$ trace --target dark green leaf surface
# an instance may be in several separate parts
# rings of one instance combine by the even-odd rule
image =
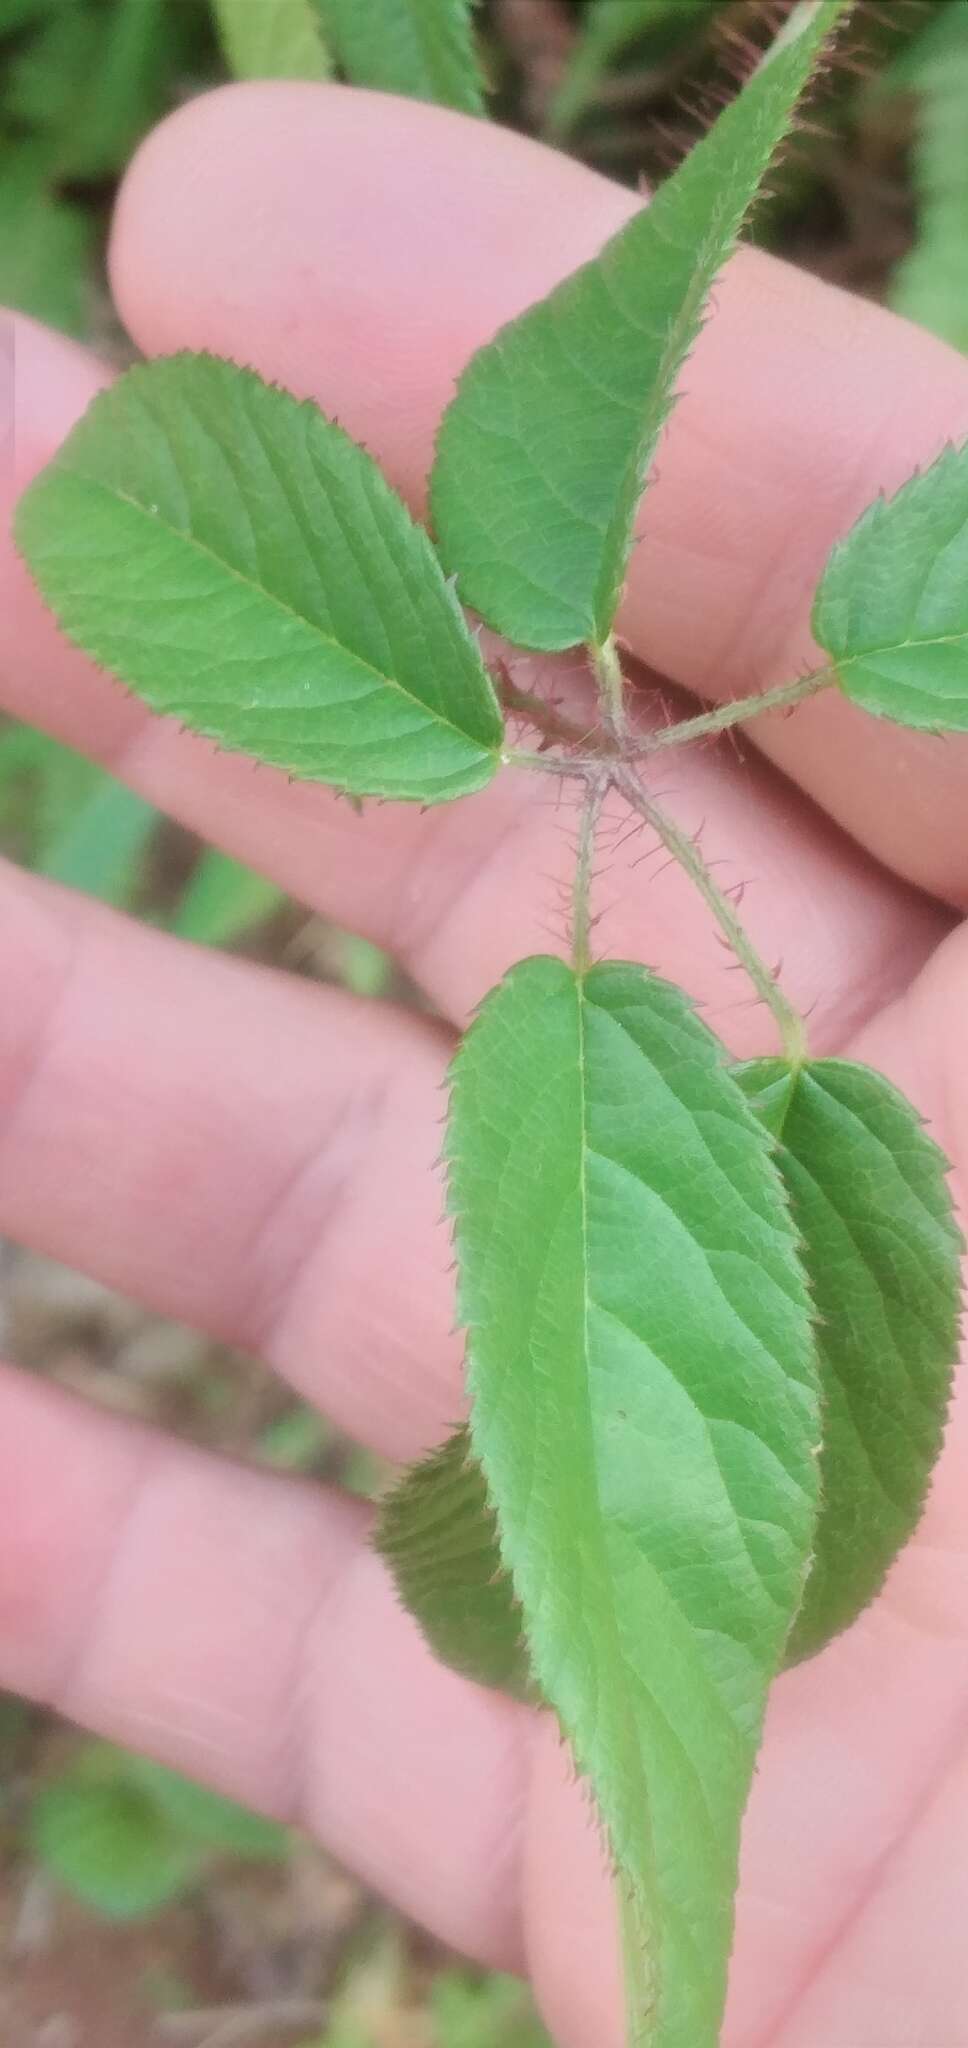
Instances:
[[[649,2048],[715,2048],[730,1942],[738,1834],[768,1685],[800,1602],[816,1516],[819,1400],[808,1300],[771,1142],[724,1067],[719,1048],[679,992],[634,965],[597,966],[581,982],[558,960],[532,959],[516,968],[486,1002],[455,1060],[448,1150],[472,1403],[471,1430],[525,1623],[536,1682],[557,1710],[581,1768],[592,1780],[647,1956],[630,1944]]]
[[[169,15],[162,0],[115,0],[104,8],[73,1],[53,9],[42,33],[28,44],[11,65],[4,98],[11,115],[47,133],[56,170],[61,177],[94,179],[116,172],[124,165],[140,137],[163,110],[173,88],[180,44],[176,14]]]
[[[458,574],[462,595],[487,621],[520,645],[551,650],[607,639],[626,572],[636,506],[688,352],[696,339],[709,291],[729,255],[824,46],[850,0],[821,0],[820,6],[798,11],[746,87],[650,203],[590,262],[503,330],[469,362],[442,423],[432,481],[433,518],[446,568]]]
[[[402,1601],[420,1624],[432,1649],[442,1660],[474,1680],[528,1698],[535,1697],[520,1615],[509,1578],[502,1566],[496,1528],[481,1470],[472,1454],[466,1429],[462,1429],[422,1462],[412,1467],[382,1503],[375,1541],[390,1568]]]
[[[80,336],[85,330],[90,265],[96,236],[93,223],[84,209],[58,197],[51,183],[49,151],[41,142],[0,145],[0,303],[28,314],[71,335]]]
[[[318,10],[311,0],[214,0],[216,20],[228,67],[237,79],[270,79],[321,80],[330,74],[331,66],[322,36]]]
[[[326,37],[347,77],[357,84],[450,106],[473,115],[482,113],[482,91],[472,29],[472,0],[364,0],[314,0]]]
[[[100,396],[17,508],[17,540],[43,593],[70,638],[134,688],[155,711],[171,714],[202,734],[301,776],[355,792],[436,802],[479,788],[495,773],[503,725],[478,649],[428,542],[368,455],[317,410],[228,363],[184,354],[137,368]]]
[[[960,1241],[947,1186],[947,1163],[909,1103],[882,1076],[862,1066],[838,1060],[814,1061],[795,1077],[781,1060],[756,1061],[739,1070],[739,1081],[779,1140],[778,1162],[788,1187],[818,1321],[816,1331],[824,1401],[824,1437],[821,1458],[821,1507],[813,1566],[789,1648],[791,1661],[812,1653],[853,1620],[876,1594],[894,1557],[917,1524],[940,1446],[957,1350],[961,1294]]]
[[[968,732],[968,447],[948,448],[928,470],[910,480],[891,500],[878,499],[832,552],[816,595],[812,623],[815,640],[832,658],[844,694],[867,711],[911,727]]]

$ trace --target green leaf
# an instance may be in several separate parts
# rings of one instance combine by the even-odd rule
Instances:
[[[141,859],[160,819],[156,808],[105,774],[89,798],[47,846],[37,864],[39,872],[60,883],[111,904],[123,905],[129,901],[138,882]]]
[[[185,354],[136,367],[100,396],[20,502],[16,538],[37,581],[69,637],[131,685],[155,711],[173,715],[199,733],[307,779],[331,783],[351,792],[435,802],[477,790],[494,776],[503,731],[497,702],[477,646],[428,541],[367,454],[317,410],[225,361]]]
[[[50,182],[50,154],[41,141],[4,146],[0,141],[0,302],[77,337],[86,330],[86,305],[95,232],[91,218],[82,208],[59,198]]]
[[[875,1597],[893,1560],[918,1523],[941,1442],[958,1345],[962,1244],[948,1190],[946,1161],[906,1099],[884,1077],[860,1065],[832,1059],[816,1061],[794,1074],[781,1060],[755,1061],[738,1070],[738,1080],[779,1141],[778,1162],[790,1194],[817,1317],[817,1340],[824,1404],[820,1515],[813,1566],[789,1647],[790,1662],[816,1652]]]
[[[600,81],[617,59],[637,45],[644,59],[672,51],[684,42],[702,33],[724,0],[591,0],[583,18],[581,31],[550,109],[548,133],[562,138],[573,129],[592,100]]]
[[[815,598],[812,623],[815,640],[832,658],[844,694],[867,711],[905,725],[937,731],[968,731],[968,446],[947,449],[929,469],[908,481],[891,500],[877,499],[832,552]]]
[[[229,69],[237,79],[273,79],[322,80],[331,74],[331,64],[320,31],[318,12],[311,0],[213,0],[217,25]]]
[[[168,1823],[197,1848],[257,1860],[277,1861],[288,1853],[289,1837],[286,1829],[148,1759],[133,1754],[124,1760],[132,1782],[154,1801]]]
[[[890,302],[897,311],[919,322],[963,350],[968,350],[968,266],[965,243],[968,214],[968,123],[964,117],[968,94],[968,0],[952,0],[906,54],[907,64],[895,68],[894,82],[911,86],[918,94],[917,137],[911,161],[918,206],[916,244],[896,272],[889,293]]]
[[[797,102],[849,0],[824,0],[796,12],[746,87],[653,200],[596,257],[504,329],[470,360],[441,426],[432,480],[432,510],[446,568],[459,574],[461,594],[487,621],[520,645],[551,650],[608,638],[624,580],[638,499],[714,280],[732,251],[752,201],[793,118]]]
[[[365,0],[314,0],[327,40],[346,76],[356,84],[443,104],[474,115],[483,112],[482,90],[472,31],[472,0]]]
[[[30,1843],[42,1863],[68,1890],[105,1917],[120,1920],[134,1919],[153,1912],[180,1895],[195,1875],[195,1849],[173,1827],[156,1802],[127,1778],[123,1759],[99,1748],[83,1752],[69,1773],[43,1787],[34,1801],[30,1821]]]
[[[533,958],[515,969],[487,1000],[455,1060],[448,1153],[472,1400],[471,1430],[524,1620],[536,1679],[594,1785],[630,1908],[630,1955],[651,2048],[715,2048],[730,1944],[739,1827],[768,1688],[801,1597],[816,1516],[819,1406],[809,1304],[771,1142],[724,1067],[719,1047],[679,992],[635,965],[606,964],[579,980],[558,960]]]
[[[388,1563],[402,1601],[418,1621],[433,1651],[441,1660],[481,1684],[496,1687],[531,1701],[535,1697],[520,1613],[508,1574],[503,1570],[495,1523],[481,1469],[471,1453],[467,1429],[461,1429],[436,1451],[409,1470],[383,1502],[375,1534],[376,1547]]]
[[[227,947],[268,917],[285,901],[283,893],[270,881],[216,849],[207,849],[201,856],[183,894],[172,924],[173,931],[179,936],[196,944]]]
[[[121,170],[142,135],[162,111],[172,87],[179,43],[169,35],[164,0],[116,0],[108,7],[95,7],[75,2],[55,9],[42,33],[31,41],[11,65],[3,101],[10,115],[42,130],[50,137],[54,167],[60,177],[97,179]]]

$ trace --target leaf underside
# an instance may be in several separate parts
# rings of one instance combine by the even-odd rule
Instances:
[[[931,467],[905,484],[892,499],[876,501],[832,552],[814,601],[812,629],[818,644],[831,655],[844,693],[865,710],[905,725],[933,730],[968,731],[968,446],[946,449]]]
[[[495,772],[503,724],[478,648],[428,541],[367,454],[318,411],[225,361],[186,353],[134,368],[96,401],[17,508],[16,537],[40,588],[71,640],[126,682],[156,711],[173,715],[197,732],[300,776],[357,793],[437,802],[483,787]]]
[[[374,1541],[389,1566],[402,1601],[419,1622],[435,1655],[465,1676],[531,1701],[535,1696],[520,1614],[509,1577],[502,1565],[495,1524],[481,1471],[471,1451],[467,1429],[460,1429],[436,1452],[411,1468],[382,1503]]]
[[[735,245],[750,206],[793,117],[797,102],[849,0],[821,0],[821,5],[798,12],[749,83],[655,197],[595,258],[503,330],[469,362],[441,426],[432,480],[432,514],[446,567],[458,575],[463,599],[519,645],[550,650],[607,639],[626,573],[635,509],[688,352],[696,339],[710,289]]]
[[[817,1317],[816,1333],[824,1406],[820,1515],[810,1576],[788,1649],[789,1662],[818,1651],[875,1597],[891,1563],[920,1518],[933,1466],[940,1451],[958,1341],[961,1300],[961,1244],[947,1183],[948,1164],[909,1103],[886,1079],[866,1067],[834,1059],[812,1062],[795,1077],[781,1060],[755,1061],[738,1070],[736,1078],[778,1138],[778,1162],[790,1194]]]
[[[357,84],[448,106],[474,115],[483,112],[482,91],[472,29],[472,0],[361,0],[313,0],[328,40],[348,78]]]
[[[448,1152],[472,1399],[471,1431],[524,1622],[537,1686],[557,1711],[581,1769],[592,1780],[636,1925],[649,1928],[649,1955],[636,1963],[653,2048],[715,2048],[730,1944],[738,1836],[767,1690],[801,1597],[816,1511],[819,1411],[809,1305],[769,1138],[725,1070],[716,1044],[678,992],[637,966],[601,965],[580,981],[556,959],[530,959],[515,969],[486,1002],[455,1060]]]

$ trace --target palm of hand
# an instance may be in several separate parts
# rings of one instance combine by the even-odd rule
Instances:
[[[389,808],[366,817],[153,723],[58,643],[10,558],[0,633],[3,704],[98,754],[157,802],[277,878],[308,903],[390,947],[439,1005],[446,1028],[189,950],[9,872],[1,883],[8,1008],[0,1033],[0,1229],[258,1353],[351,1432],[392,1458],[418,1455],[457,1417],[460,1367],[435,1160],[449,1034],[511,960],[548,946],[571,821],[530,778],[508,775],[483,797],[426,818]],[[146,1437],[5,1370],[0,1455],[8,1528],[0,1566],[0,1681],[309,1827],[413,1914],[482,1960],[531,1970],[554,2037],[577,2048],[621,2039],[609,1896],[595,1832],[552,1729],[435,1666],[394,1603],[356,1505]],[[186,111],[146,147],[122,200],[114,257],[119,307],[144,349],[210,346],[320,399],[417,494],[433,427],[459,363],[483,335],[601,242],[628,209],[629,196],[530,145],[426,109],[318,88],[270,87],[221,94]],[[966,1985],[957,1884],[968,1793],[960,1752],[968,1673],[963,1405],[956,1407],[927,1518],[874,1610],[822,1658],[779,1682],[748,1820],[727,2048],[959,2048]],[[623,624],[639,655],[690,688],[720,697],[791,676],[809,649],[804,600],[828,545],[867,501],[965,429],[968,369],[927,338],[759,258],[741,258],[722,288],[649,498]],[[968,1107],[960,1069],[968,948],[952,907],[968,897],[965,746],[902,735],[823,702],[764,728],[764,748],[815,802],[746,750],[695,754],[665,773],[672,809],[750,887],[743,915],[811,1020],[814,1043],[879,1065],[918,1100],[962,1174],[968,1157]],[[770,1045],[687,883],[636,838],[611,848],[601,890],[608,953],[645,960],[689,989],[737,1053]],[[17,334],[20,481],[45,458],[100,374],[81,354],[23,324]]]

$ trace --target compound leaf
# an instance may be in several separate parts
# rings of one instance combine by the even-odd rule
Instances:
[[[608,638],[624,579],[636,506],[688,352],[697,337],[709,291],[728,256],[830,34],[851,0],[812,0],[798,8],[746,87],[651,202],[592,260],[508,326],[470,360],[442,422],[432,480],[432,515],[446,567],[459,576],[462,595],[487,621],[520,645],[551,650]]]
[[[238,80],[285,79],[316,81],[329,77],[332,67],[322,38],[318,12],[311,0],[213,0],[217,27],[229,69]]]
[[[358,84],[445,105],[474,115],[483,112],[482,89],[472,30],[472,0],[365,0],[314,0],[328,41],[347,77]]]
[[[368,455],[317,410],[225,361],[185,354],[134,368],[100,396],[19,504],[16,529],[20,548],[68,636],[135,689],[155,711],[172,714],[197,732],[303,777],[359,793],[435,802],[480,788],[495,772],[502,729],[497,703],[477,646],[429,543]]]
[[[812,627],[816,642],[831,655],[844,694],[866,710],[905,725],[937,731],[968,731],[968,446],[946,449],[931,467],[905,484],[891,500],[877,499],[832,552],[815,598]]]
[[[536,1683],[557,1711],[581,1770],[592,1779],[627,1898],[638,2023],[648,2021],[650,2048],[715,2048],[723,2000],[739,1830],[768,1686],[800,1602],[816,1517],[819,1398],[808,1299],[770,1139],[724,1067],[718,1046],[679,992],[635,965],[603,964],[579,979],[557,959],[526,960],[488,998],[455,1060],[448,1152],[472,1401],[471,1432],[524,1622]]]
[[[781,1060],[754,1061],[738,1071],[739,1081],[779,1140],[778,1162],[790,1193],[818,1319],[816,1333],[824,1402],[820,1513],[813,1566],[789,1647],[790,1662],[814,1652],[850,1623],[878,1592],[890,1564],[917,1524],[940,1446],[957,1350],[961,1294],[960,1241],[947,1184],[947,1163],[910,1104],[885,1078],[863,1066],[833,1059],[813,1062],[795,1075]]]
[[[382,1504],[374,1541],[389,1566],[402,1601],[419,1622],[432,1649],[446,1663],[476,1681],[533,1700],[534,1694],[521,1617],[507,1572],[503,1569],[494,1516],[489,1506],[483,1474],[472,1454],[467,1429],[461,1429],[437,1450],[406,1473]]]

